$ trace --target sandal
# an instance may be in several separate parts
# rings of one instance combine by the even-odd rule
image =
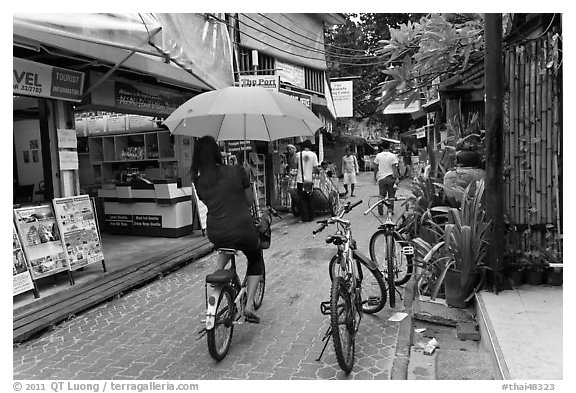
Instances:
[[[260,323],[260,317],[253,313],[248,311],[244,311],[245,321],[249,323],[253,323],[257,324]]]

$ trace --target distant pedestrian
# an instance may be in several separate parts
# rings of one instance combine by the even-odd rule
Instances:
[[[411,150],[407,145],[402,153],[404,168],[403,178],[411,177],[412,171],[412,154]]]
[[[398,159],[396,155],[389,150],[391,142],[384,140],[381,144],[383,151],[377,154],[374,160],[375,167],[374,168],[374,180],[377,181],[379,189],[379,195],[382,197],[394,197],[399,180],[400,176],[398,166]],[[378,207],[378,211],[380,215],[383,215],[383,207],[381,203]],[[394,203],[390,202],[390,209],[394,210]]]
[[[359,174],[359,169],[358,162],[356,156],[352,152],[350,147],[345,148],[345,154],[342,158],[342,166],[343,180],[345,191],[344,195],[348,195],[348,187],[350,184],[351,197],[355,196],[354,195],[355,184],[357,183],[356,175]]]
[[[304,140],[301,144],[301,152],[296,153],[297,171],[296,175],[297,191],[299,201],[300,211],[302,222],[314,221],[314,213],[312,203],[312,195],[309,195],[303,192],[303,184],[304,180],[313,181],[313,175],[315,168],[319,166],[318,158],[315,152],[311,151],[312,147],[312,143],[308,140]]]

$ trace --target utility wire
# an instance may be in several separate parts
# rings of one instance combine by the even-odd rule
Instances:
[[[353,55],[339,54],[325,50],[322,50],[303,44],[295,39],[282,34],[264,25],[245,14],[240,14],[242,15],[251,21],[268,30],[280,36],[296,43],[294,46],[309,50],[315,52],[336,57],[340,57],[352,60],[355,59],[360,59],[371,60],[378,56],[372,55],[366,55],[362,57]],[[262,33],[267,35],[280,41],[285,42],[280,39],[273,37],[269,34],[261,30],[255,28],[245,23],[243,23],[247,26]],[[302,35],[297,34],[312,41],[316,43],[321,44],[324,46],[328,46],[321,42],[312,39]],[[289,30],[285,27],[280,25],[274,21],[268,18],[261,14],[260,15],[281,27],[287,30]]]

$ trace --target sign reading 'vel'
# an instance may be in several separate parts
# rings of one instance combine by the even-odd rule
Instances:
[[[13,57],[13,93],[23,95],[50,98],[71,101],[80,101],[83,90],[84,80],[84,73],[66,69],[55,67],[18,58]]]

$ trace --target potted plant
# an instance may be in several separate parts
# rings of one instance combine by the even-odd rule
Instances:
[[[428,272],[424,274],[435,278],[434,288],[431,292],[432,301],[439,292],[443,284],[447,304],[454,307],[465,308],[467,303],[475,292],[480,288],[482,282],[483,270],[487,268],[484,261],[486,256],[487,242],[486,238],[490,225],[486,220],[486,214],[483,206],[484,194],[484,180],[468,185],[462,198],[460,208],[450,208],[448,212],[448,220],[443,229],[443,240],[428,249],[428,253],[421,258],[424,268]],[[419,240],[414,242],[417,255],[425,250],[424,243]]]

